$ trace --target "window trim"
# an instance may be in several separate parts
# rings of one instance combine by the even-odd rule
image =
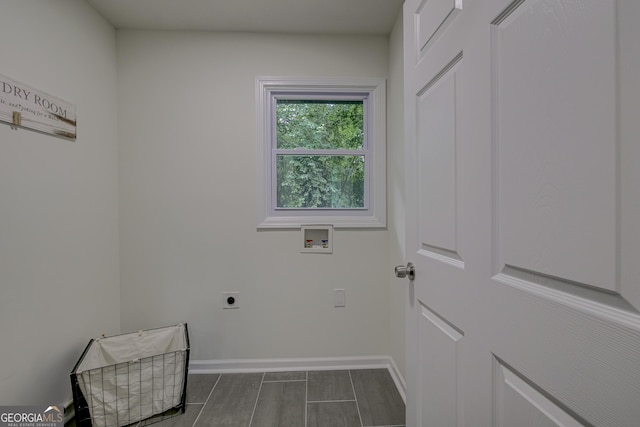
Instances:
[[[386,79],[372,78],[358,79],[269,77],[257,77],[256,82],[257,146],[257,229],[284,228],[298,228],[305,224],[332,224],[334,228],[386,228]],[[343,93],[357,93],[366,94],[369,104],[366,119],[369,135],[369,159],[365,167],[369,167],[365,182],[367,205],[365,209],[276,209],[276,201],[273,196],[272,171],[274,167],[271,142],[273,129],[271,119],[273,113],[272,102],[275,95],[284,93],[291,96],[309,93],[333,95]]]

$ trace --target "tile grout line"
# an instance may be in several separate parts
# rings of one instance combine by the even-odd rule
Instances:
[[[256,399],[250,420],[249,425],[249,427],[252,425],[255,413],[260,395],[261,394],[262,386],[264,382],[264,378],[266,374],[267,373],[262,373],[262,376],[259,389],[257,394]]]
[[[357,400],[357,396],[355,391],[355,387],[353,381],[351,373],[351,370],[348,371],[350,380],[352,386],[352,390],[353,392],[357,410],[360,422],[360,426],[363,427],[363,424],[360,410],[359,405]]]
[[[193,427],[195,427],[203,411],[212,395],[222,376],[222,374],[220,374],[217,379],[208,396],[201,408],[192,426]]]
[[[307,427],[308,423],[308,382],[308,371],[305,371],[305,395],[304,416],[304,427]]]
[[[323,400],[311,401],[307,401],[307,403],[331,403],[338,402],[336,403],[349,402],[355,402],[358,400],[354,399],[347,399],[343,400]]]

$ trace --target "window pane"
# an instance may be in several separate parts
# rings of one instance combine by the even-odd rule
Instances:
[[[309,149],[362,149],[364,136],[363,115],[363,101],[291,100],[277,100],[276,108],[277,134],[277,148],[284,149],[304,148]]]
[[[311,156],[277,155],[277,208],[332,208],[337,209],[364,208],[364,156]]]

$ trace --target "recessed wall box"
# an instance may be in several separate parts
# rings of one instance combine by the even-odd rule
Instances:
[[[300,244],[302,253],[332,253],[333,241],[333,225],[303,225],[301,228],[301,240]]]

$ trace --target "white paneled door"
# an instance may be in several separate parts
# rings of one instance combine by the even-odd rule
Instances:
[[[415,265],[407,314],[407,425],[440,427],[527,426],[640,426],[640,101],[640,2],[633,0],[406,0],[404,9],[406,149],[407,155],[407,255]]]

